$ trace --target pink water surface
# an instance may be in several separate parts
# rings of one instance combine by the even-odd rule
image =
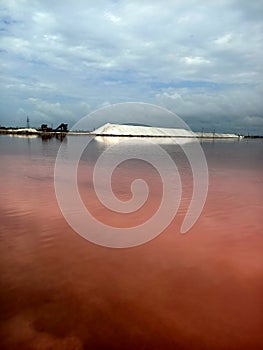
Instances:
[[[178,232],[188,205],[191,192],[191,176],[185,171],[184,180],[184,195],[177,216],[162,234],[148,243],[134,248],[124,249],[111,249],[95,245],[82,238],[72,230],[63,217],[58,207],[54,192],[53,175],[55,156],[59,145],[55,139],[43,144],[38,140],[10,140],[5,138],[1,140],[0,266],[1,272],[0,349],[199,349],[263,349],[263,202],[262,141],[233,143],[220,142],[203,144],[209,168],[209,192],[202,215],[192,229],[184,236]],[[158,207],[161,193],[157,174],[143,166],[152,193],[141,214],[116,215],[103,208],[94,195],[90,179],[86,171],[94,163],[82,162],[79,171],[79,186],[83,200],[101,221],[124,228],[134,223],[139,223],[151,215]],[[135,165],[115,172],[115,193],[121,198],[128,198],[130,194],[128,183],[134,177]]]

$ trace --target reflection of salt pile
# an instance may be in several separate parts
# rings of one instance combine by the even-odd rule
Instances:
[[[165,137],[170,138],[174,137],[187,138],[237,138],[240,136],[233,134],[211,133],[195,133],[191,131],[183,129],[167,128],[149,127],[145,126],[125,125],[113,124],[107,123],[99,128],[92,132],[92,134],[96,134],[98,136],[136,137]]]

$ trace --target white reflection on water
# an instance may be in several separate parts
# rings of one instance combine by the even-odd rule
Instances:
[[[152,143],[167,145],[177,144],[180,145],[196,142],[193,139],[189,138],[178,138],[158,137],[153,137],[149,139]],[[144,138],[138,138],[134,137],[130,138],[129,137],[109,136],[97,136],[93,139],[98,142],[105,143],[106,145],[110,145],[119,143],[123,141],[132,140],[132,143],[136,144],[136,142],[137,142],[143,139]]]

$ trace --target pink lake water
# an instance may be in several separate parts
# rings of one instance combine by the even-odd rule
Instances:
[[[54,164],[60,141],[54,138],[47,140],[0,136],[1,180],[0,227],[0,266],[1,276],[0,349],[211,349],[263,349],[263,171],[263,140],[255,140],[202,142],[202,146],[207,159],[209,174],[209,188],[205,207],[198,221],[186,235],[179,234],[179,229],[188,207],[192,189],[192,178],[179,148],[173,145],[163,146],[178,164],[183,182],[183,197],[176,217],[163,233],[151,241],[138,247],[123,249],[111,249],[93,244],[76,234],[65,220],[58,206],[54,190]],[[105,223],[123,228],[140,223],[157,210],[161,194],[158,175],[151,167],[134,160],[115,171],[113,189],[119,198],[126,199],[130,197],[129,183],[135,178],[137,172],[148,180],[150,196],[142,211],[123,215],[113,213],[104,208],[97,199],[92,187],[91,172],[96,158],[109,146],[94,141],[90,158],[84,156],[80,164],[78,176],[82,199],[97,218]]]

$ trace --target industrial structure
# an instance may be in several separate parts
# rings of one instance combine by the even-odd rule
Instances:
[[[40,131],[45,132],[60,132],[67,133],[68,131],[68,124],[64,123],[61,123],[57,128],[53,129],[52,127],[48,127],[48,125],[46,124],[42,124],[40,130]]]
[[[46,124],[42,124],[40,128],[36,129],[29,126],[29,118],[27,118],[27,126],[29,127],[23,128],[6,128],[2,127],[0,130],[0,134],[25,135],[23,136],[34,135],[38,135],[44,137],[50,137],[58,135],[64,135],[68,133],[68,124],[64,123],[61,123],[58,127],[54,129]]]

